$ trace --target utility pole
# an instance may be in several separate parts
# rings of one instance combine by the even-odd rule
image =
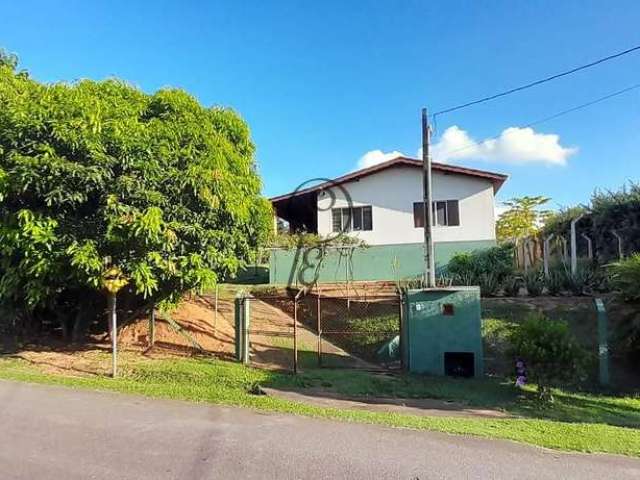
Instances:
[[[422,108],[422,143],[423,177],[423,209],[425,253],[425,279],[427,288],[435,288],[435,263],[433,237],[432,220],[433,213],[432,200],[432,182],[431,159],[429,150],[431,133],[428,121],[428,117],[426,108]]]

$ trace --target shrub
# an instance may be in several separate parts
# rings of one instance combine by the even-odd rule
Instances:
[[[520,327],[514,330],[510,337],[511,345],[511,352],[514,357],[523,359],[527,365],[528,375],[537,385],[539,398],[543,401],[552,401],[551,386],[559,386],[563,383],[575,383],[583,374],[586,355],[571,334],[566,322],[555,320],[551,320],[541,315],[533,315],[522,323]]]
[[[541,295],[544,287],[544,275],[541,269],[532,269],[524,274],[523,279],[525,287],[529,296],[537,296]]]
[[[610,284],[619,296],[625,301],[636,302],[640,301],[640,253],[636,253],[630,257],[611,264],[609,268],[611,274],[610,279]]]
[[[593,267],[582,265],[578,265],[576,273],[572,273],[568,270],[565,272],[564,283],[565,288],[573,295],[580,296],[585,294],[593,289],[595,276]]]
[[[518,296],[523,285],[523,280],[521,275],[512,275],[507,277],[503,283],[504,292],[506,296],[514,297]]]
[[[505,280],[513,273],[513,261],[514,249],[512,244],[506,244],[486,249],[469,252],[459,253],[453,256],[448,265],[447,272],[455,284],[462,285],[479,285],[483,296],[491,296],[496,294]]]
[[[561,263],[553,266],[549,271],[549,275],[545,279],[545,284],[547,291],[549,295],[556,296],[560,294],[563,290],[565,286],[566,280],[566,276],[564,267]]]
[[[518,327],[517,323],[503,319],[495,318],[486,318],[482,320],[482,336],[486,351],[486,354],[504,356],[506,348],[509,344],[510,339],[514,332]]]
[[[617,297],[628,303],[640,303],[640,253],[637,253],[632,256],[609,265],[608,271],[609,275],[608,280]],[[618,327],[615,342],[620,350],[630,353],[630,359],[635,358],[640,358],[640,314],[636,305],[632,305],[624,316]]]

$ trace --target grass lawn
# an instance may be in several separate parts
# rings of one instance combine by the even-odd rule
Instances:
[[[209,359],[150,359],[126,352],[121,355],[121,378],[113,379],[103,376],[70,376],[66,374],[46,372],[39,366],[15,357],[0,357],[0,378],[6,379],[139,394],[149,396],[239,406],[262,410],[289,413],[336,420],[351,421],[513,440],[556,449],[589,452],[601,452],[640,456],[640,398],[556,392],[556,403],[543,409],[533,399],[532,391],[522,395],[509,384],[492,380],[464,380],[410,376],[391,376],[355,371],[327,370],[308,370],[298,376],[249,368],[235,363]],[[355,396],[375,395],[404,397],[449,399],[480,407],[499,408],[519,418],[479,419],[436,417],[422,417],[400,414],[323,408],[252,393],[257,385],[274,388],[302,390],[321,387],[328,390]],[[108,353],[96,353],[98,361],[108,363]]]

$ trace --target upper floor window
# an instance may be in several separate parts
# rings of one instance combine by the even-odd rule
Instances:
[[[432,224],[435,226],[460,226],[459,204],[459,200],[447,200],[445,201],[434,201],[432,204]],[[423,202],[416,202],[413,204],[414,220],[414,225],[416,228],[420,228],[424,227],[424,217]]]
[[[372,230],[372,206],[359,206],[361,207],[341,208],[332,208],[332,223],[334,232],[342,232]]]

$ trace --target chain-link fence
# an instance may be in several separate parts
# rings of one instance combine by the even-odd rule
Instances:
[[[323,367],[339,368],[386,369],[400,368],[400,338],[401,306],[400,297],[391,289],[383,289],[373,292],[360,288],[322,287],[315,286],[311,289],[289,289],[275,293],[258,294],[250,299],[249,345],[251,363],[257,366],[290,370]]]
[[[249,304],[249,347],[250,363],[257,367],[269,369],[296,370],[296,340],[297,326],[295,320],[295,292],[287,291],[281,294],[269,294],[248,298]]]

